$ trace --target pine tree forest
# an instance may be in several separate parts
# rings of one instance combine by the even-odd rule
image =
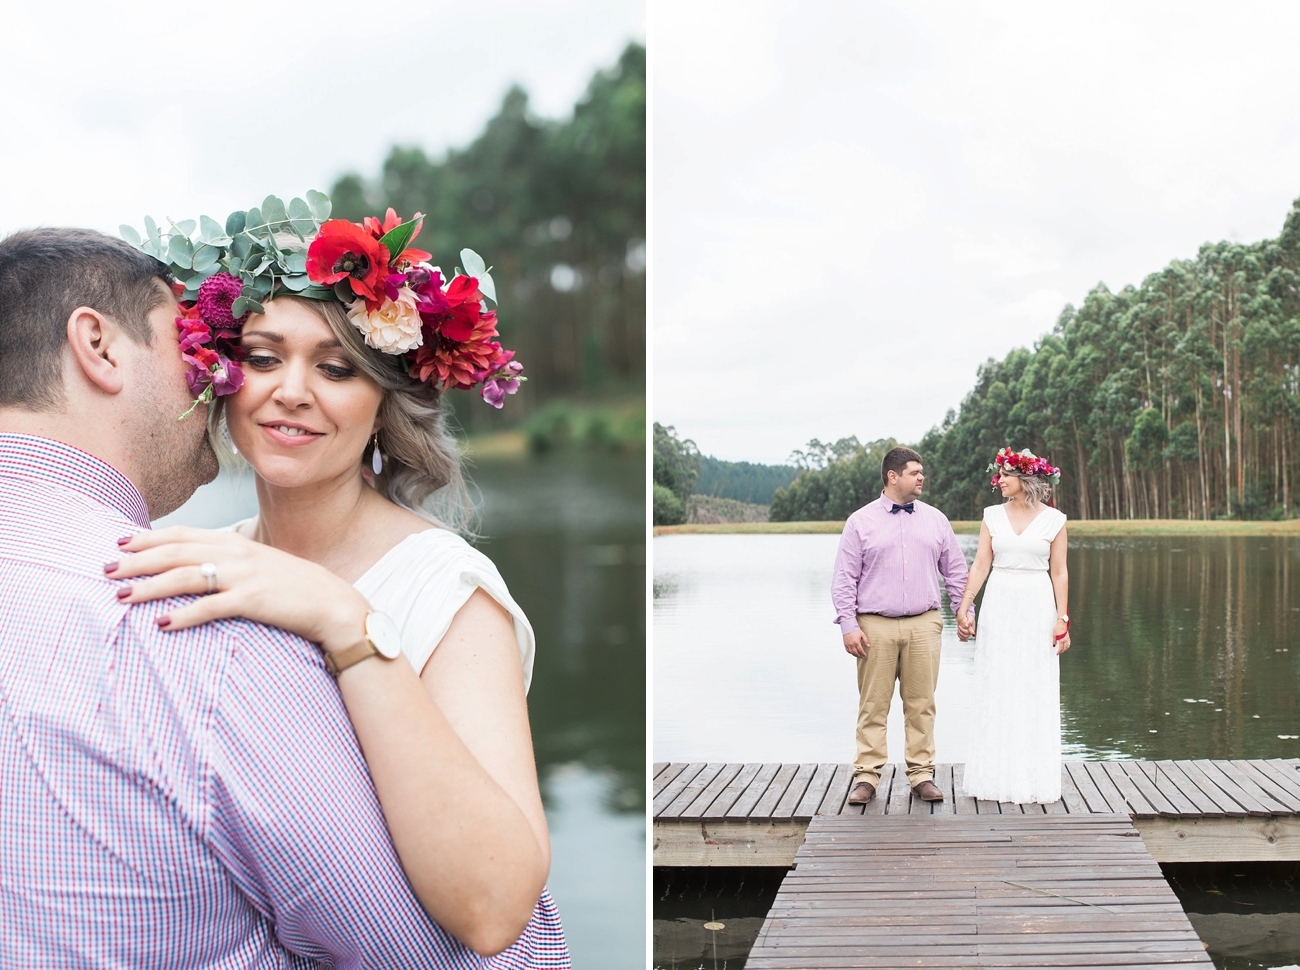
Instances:
[[[1099,283],[1078,307],[1066,306],[1053,330],[1029,349],[1019,348],[980,367],[974,389],[919,445],[927,465],[929,499],[954,519],[978,519],[983,506],[998,500],[989,487],[985,467],[1000,447],[1028,448],[1063,468],[1056,504],[1074,518],[1280,518],[1292,516],[1300,446],[1296,432],[1300,411],[1300,203],[1297,199],[1278,238],[1247,244],[1228,242],[1204,245],[1194,259],[1180,260],[1115,294]]]

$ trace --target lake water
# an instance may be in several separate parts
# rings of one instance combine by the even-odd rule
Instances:
[[[1072,538],[1069,557],[1073,648],[1061,658],[1063,740],[1067,757],[1096,759],[1300,757],[1300,642],[1300,540],[1287,537],[1184,537]],[[654,759],[658,761],[755,761],[846,762],[852,759],[857,697],[853,660],[843,648],[828,594],[838,535],[683,535],[654,539]],[[946,602],[935,733],[938,761],[963,762],[970,750],[973,665],[979,639],[962,645]],[[902,706],[896,694],[889,720],[890,759],[902,761]],[[969,562],[978,537],[958,536]]]
[[[471,470],[482,497],[481,549],[493,560],[535,628],[538,646],[528,706],[552,841],[553,861],[549,885],[558,903],[577,970],[640,968],[645,964],[646,854],[645,831],[645,548],[644,463],[643,458],[563,454],[537,460],[483,462]],[[224,525],[257,512],[251,473],[224,474],[160,524]]]

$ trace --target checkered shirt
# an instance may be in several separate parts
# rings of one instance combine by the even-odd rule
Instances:
[[[314,967],[567,968],[571,965],[554,902],[544,893],[521,939],[490,960],[472,953],[424,914],[399,865],[347,713],[315,647],[283,631],[236,619],[164,635],[153,621],[178,601],[121,606],[102,566],[118,556],[115,539],[149,526],[148,509],[136,488],[114,468],[73,447],[33,436],[0,434],[0,967],[90,967],[301,968]]]

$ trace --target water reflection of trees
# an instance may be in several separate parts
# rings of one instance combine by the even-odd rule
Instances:
[[[1150,758],[1295,756],[1294,742],[1277,739],[1279,733],[1294,733],[1296,658],[1292,657],[1288,642],[1300,608],[1291,561],[1298,544],[1286,538],[1164,537],[1117,540],[1075,540],[1069,553],[1076,646],[1062,663],[1062,690],[1070,739],[1091,752]]]

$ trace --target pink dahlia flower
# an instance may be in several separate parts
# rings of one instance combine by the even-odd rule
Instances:
[[[217,273],[205,280],[199,287],[197,305],[201,319],[212,327],[220,329],[241,326],[249,314],[243,314],[236,320],[232,313],[232,305],[241,294],[244,285],[239,279],[227,273]]]

